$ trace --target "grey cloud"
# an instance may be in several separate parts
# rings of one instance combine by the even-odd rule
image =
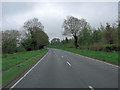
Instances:
[[[41,21],[45,28],[44,29],[44,30],[49,36],[51,40],[54,37],[58,37],[62,39],[64,38],[61,33],[63,29],[62,30],[62,25],[63,21],[66,17],[67,16],[71,15],[80,18],[84,18],[89,22],[92,27],[99,27],[100,23],[104,24],[104,26],[106,22],[113,23],[117,21],[118,19],[118,3],[116,2],[84,2],[86,3],[80,2],[68,2],[50,3],[41,3],[25,2],[20,3],[20,2],[15,3],[13,2],[7,3],[9,2],[4,2],[2,6],[2,11],[3,9],[2,15],[3,15],[2,19],[3,25],[3,30],[6,29],[21,29],[22,26],[25,21],[31,18],[37,17]]]

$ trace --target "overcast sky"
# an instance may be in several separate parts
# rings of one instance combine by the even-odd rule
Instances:
[[[23,27],[24,22],[35,17],[39,19],[39,21],[43,24],[44,28],[44,30],[48,35],[50,38],[50,40],[55,37],[62,39],[64,38],[62,35],[63,28],[62,27],[63,22],[66,17],[71,15],[80,19],[82,18],[86,19],[87,23],[88,21],[92,27],[99,27],[101,22],[104,26],[106,22],[113,23],[115,23],[118,19],[118,3],[116,2],[79,2],[55,2],[57,3],[51,2],[39,2],[35,3],[31,2],[3,2],[2,5],[2,28],[3,30],[10,29],[15,29],[22,30],[22,25]]]

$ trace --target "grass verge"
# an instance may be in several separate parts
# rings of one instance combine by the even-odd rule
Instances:
[[[83,49],[67,48],[65,47],[51,47],[49,48],[54,48],[68,51],[82,55],[88,56],[89,57],[94,58],[108,62],[116,65],[120,64],[119,62],[118,64],[118,52],[107,52],[95,51]]]
[[[38,60],[45,54],[46,54],[48,50],[44,50],[46,49],[42,50],[38,50],[41,52],[39,54],[26,62],[19,64],[19,66],[17,66],[11,69],[7,72],[4,72],[2,76],[2,84],[4,85],[8,82],[13,79],[20,74],[27,68],[37,61]],[[38,52],[37,50],[36,52]],[[27,54],[23,54],[25,55]],[[24,57],[25,57],[26,56],[24,56]]]
[[[39,50],[35,51],[30,51],[22,52],[11,54],[3,54],[2,59],[2,71],[5,71],[17,65],[18,64],[19,64],[31,58],[32,57],[33,57],[42,52],[44,50]]]

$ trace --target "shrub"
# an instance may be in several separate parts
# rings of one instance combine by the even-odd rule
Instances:
[[[118,51],[118,45],[116,44],[108,44],[104,45],[104,50],[108,52],[111,51]]]
[[[17,47],[16,52],[21,52],[26,51],[25,48],[24,48],[20,46],[21,47]]]
[[[2,58],[5,58],[10,55],[6,54],[2,54]]]

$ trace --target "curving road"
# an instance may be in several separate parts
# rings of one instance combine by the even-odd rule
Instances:
[[[11,87],[13,88],[92,88],[118,88],[118,67],[96,60],[82,56],[69,52],[61,50],[55,49],[49,49],[48,53],[37,63],[37,65],[32,68],[31,71],[30,71],[16,83]]]

